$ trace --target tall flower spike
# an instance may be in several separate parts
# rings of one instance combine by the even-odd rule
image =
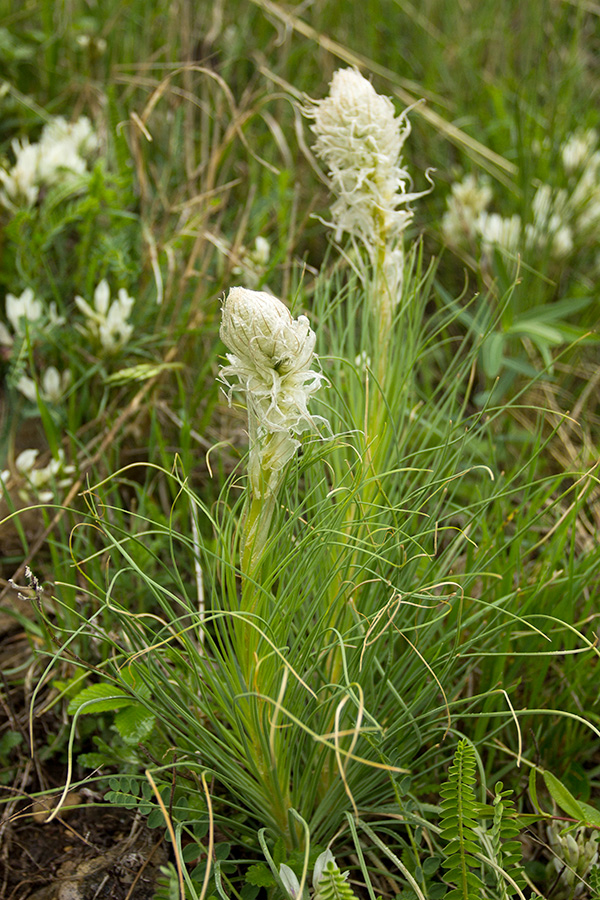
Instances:
[[[403,207],[422,193],[406,193],[406,187],[410,182],[409,172],[402,166],[401,151],[411,129],[406,110],[397,118],[392,100],[377,93],[370,82],[355,69],[339,69],[333,76],[328,97],[310,104],[304,112],[315,121],[311,128],[316,136],[315,152],[327,165],[332,191],[338,198],[332,208],[337,240],[344,231],[368,244],[399,237],[412,217],[412,211]]]
[[[285,305],[271,294],[235,287],[230,289],[222,310],[221,338],[230,352],[227,356],[228,364],[221,369],[220,378],[227,386],[230,403],[234,392],[243,393],[248,412],[250,447],[249,474],[253,496],[258,498],[273,496],[280,485],[285,465],[294,455],[300,443],[295,437],[323,420],[309,414],[307,404],[322,382],[323,376],[311,369],[316,338],[305,315],[294,320]],[[230,376],[237,376],[238,383],[230,384]]]
[[[344,232],[361,242],[366,250],[378,284],[374,313],[379,321],[382,341],[389,330],[394,308],[399,300],[403,281],[404,259],[402,236],[413,215],[408,203],[428,192],[407,192],[411,181],[408,171],[403,167],[401,155],[404,143],[411,129],[406,110],[397,117],[392,100],[376,93],[371,83],[354,68],[338,70],[333,76],[328,97],[310,103],[304,110],[305,115],[315,120],[311,127],[316,137],[314,148],[316,154],[326,165],[332,193],[337,197],[331,208],[335,237],[338,241]]]

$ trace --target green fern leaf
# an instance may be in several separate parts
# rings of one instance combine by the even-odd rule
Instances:
[[[467,740],[461,740],[457,747],[452,764],[449,769],[448,779],[442,787],[440,792],[442,797],[441,837],[448,842],[445,851],[446,857],[441,865],[446,869],[445,882],[455,886],[446,895],[446,900],[480,900],[484,887],[480,877],[471,870],[480,866],[476,856],[480,849],[479,841],[475,830],[477,826],[477,806],[474,792],[476,763],[475,751]]]

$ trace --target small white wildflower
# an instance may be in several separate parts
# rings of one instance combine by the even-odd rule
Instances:
[[[492,189],[488,184],[480,182],[475,176],[470,174],[465,177],[462,182],[454,183],[451,188],[451,194],[446,200],[447,210],[442,219],[441,226],[445,237],[450,243],[457,244],[472,240],[477,230],[477,221],[479,217],[487,208],[492,198]]]
[[[93,306],[89,304],[80,296],[75,296],[75,302],[86,318],[86,330],[88,334],[98,340],[103,350],[107,353],[112,353],[121,349],[129,340],[133,332],[133,326],[127,321],[135,302],[122,287],[118,292],[117,298],[111,303],[110,287],[104,278],[97,286],[94,292]]]
[[[60,145],[64,147],[69,155],[73,152],[83,157],[88,157],[98,149],[99,143],[98,137],[90,121],[86,116],[82,116],[73,123],[69,123],[64,117],[58,116],[53,119],[44,127],[40,140],[42,150],[49,149],[56,145]]]
[[[233,391],[242,392],[248,409],[250,445],[249,475],[254,495],[260,497],[275,493],[284,467],[301,445],[295,436],[314,426],[316,421],[308,412],[307,403],[320,386],[323,376],[311,369],[316,338],[305,315],[294,320],[285,305],[271,294],[234,286],[223,304],[220,334],[225,345],[231,352],[227,354],[228,364],[221,369],[220,378],[228,386],[230,403]],[[232,385],[228,379],[235,375],[240,383]]]
[[[326,163],[332,191],[338,198],[332,208],[337,240],[344,231],[363,240],[368,245],[400,236],[412,217],[412,211],[403,207],[417,195],[405,192],[411,178],[401,164],[401,150],[411,128],[405,112],[396,118],[393,102],[388,98],[378,95],[371,83],[354,68],[338,70],[334,75],[328,98],[312,103],[305,113],[315,119],[311,129],[316,136],[315,153]]]
[[[564,169],[569,174],[582,167],[589,159],[592,153],[598,147],[598,134],[594,129],[590,129],[584,132],[579,131],[569,136],[568,140],[561,146],[561,152]]]
[[[519,246],[522,227],[520,216],[516,214],[509,218],[495,213],[482,212],[477,221],[477,229],[485,247],[497,247],[510,253],[516,252]]]
[[[0,169],[0,180],[4,190],[0,192],[0,201],[10,208],[17,208],[22,205],[33,205],[38,199],[40,186],[52,186],[63,179],[66,174],[83,174],[87,169],[89,156],[98,149],[99,141],[88,118],[82,115],[75,123],[69,123],[62,117],[56,117],[44,126],[39,142],[31,144],[26,140],[12,142],[12,148],[15,158],[15,165],[8,171]]]
[[[38,321],[42,318],[44,310],[41,302],[35,298],[34,294],[31,288],[26,288],[19,298],[10,293],[6,295],[6,315],[13,329],[16,334],[23,334],[25,331],[23,320],[25,320],[29,325]]]
[[[72,381],[72,376],[71,372],[68,368],[61,373],[53,366],[49,366],[43,374],[39,391],[42,400],[47,403],[55,404],[61,401]],[[37,395],[36,384],[34,380],[27,376],[22,376],[17,384],[18,390],[33,402],[37,402]]]

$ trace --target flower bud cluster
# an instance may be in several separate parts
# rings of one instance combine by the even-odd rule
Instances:
[[[583,880],[598,862],[598,838],[594,835],[586,839],[585,829],[579,829],[575,835],[570,831],[565,833],[560,823],[554,821],[547,829],[548,838],[554,856],[549,866],[552,874],[560,873],[559,888],[553,895],[560,897],[577,897],[583,893],[585,887]]]
[[[300,444],[296,436],[314,426],[316,421],[308,411],[307,404],[322,382],[323,376],[311,369],[316,338],[305,315],[294,320],[285,304],[270,294],[234,286],[229,292],[222,309],[221,339],[230,352],[226,356],[229,363],[221,369],[220,378],[227,386],[230,403],[234,392],[243,394],[248,413],[250,444],[249,475],[254,496],[259,497],[275,493],[279,485],[284,466],[294,455]],[[231,384],[229,379],[235,375],[239,382]]]

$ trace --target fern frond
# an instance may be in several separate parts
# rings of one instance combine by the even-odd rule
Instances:
[[[446,894],[445,900],[479,900],[483,896],[484,886],[479,876],[471,870],[481,866],[475,855],[481,850],[476,832],[477,824],[477,813],[474,789],[476,762],[475,752],[472,746],[467,740],[463,739],[458,744],[447,780],[442,787],[440,792],[442,797],[441,837],[448,842],[445,850],[446,856],[442,864],[446,871],[445,879],[447,883],[457,885]]]

